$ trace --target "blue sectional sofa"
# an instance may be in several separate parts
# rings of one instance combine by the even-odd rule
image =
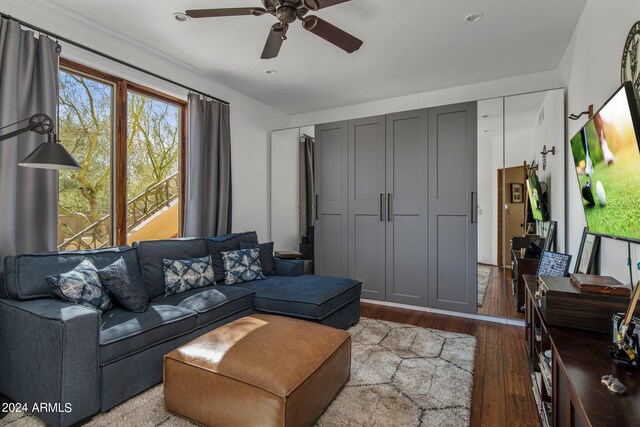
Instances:
[[[222,283],[165,297],[162,259],[189,259],[211,255],[217,280],[222,279],[222,262],[220,252],[239,248],[240,242],[257,243],[256,232],[246,232],[211,238],[176,239],[138,242],[134,247],[124,246],[91,251],[8,256],[4,261],[4,280],[0,287],[0,392],[14,401],[30,405],[43,402],[58,405],[59,410],[34,414],[53,426],[67,426],[109,409],[162,381],[163,355],[209,331],[238,318],[257,312],[291,316],[345,329],[359,322],[360,282],[345,278],[302,275],[303,265],[300,261],[275,260],[276,273],[263,280],[227,286]],[[46,276],[71,270],[87,257],[100,269],[121,258],[125,260],[129,271],[140,272],[137,280],[143,280],[151,298],[146,312],[134,313],[117,305],[106,313],[54,299],[45,280]]]

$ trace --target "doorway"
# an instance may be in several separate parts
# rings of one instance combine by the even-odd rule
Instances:
[[[498,250],[497,257],[499,261],[499,266],[504,267],[510,266],[512,259],[510,247],[511,238],[514,236],[522,236],[526,234],[526,211],[525,194],[527,171],[526,165],[518,166],[501,169],[497,171],[498,193],[498,212],[504,211],[504,215],[498,215]]]

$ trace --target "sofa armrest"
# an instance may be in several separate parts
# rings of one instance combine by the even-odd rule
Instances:
[[[35,405],[50,404],[55,406],[34,414],[52,426],[67,426],[99,412],[99,361],[98,356],[100,315],[99,311],[53,299],[39,299],[26,301],[0,299],[0,392],[16,402],[28,404],[29,411]]]
[[[275,275],[292,277],[297,276],[302,276],[304,273],[304,260],[294,259],[286,259],[274,258],[275,269],[277,274]]]

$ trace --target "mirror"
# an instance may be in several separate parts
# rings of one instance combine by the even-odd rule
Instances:
[[[503,271],[498,267],[500,258],[498,246],[498,217],[500,212],[498,200],[498,179],[504,163],[504,140],[503,136],[504,122],[504,99],[500,98],[478,101],[478,148],[477,152],[478,220],[478,270],[477,274],[478,286],[478,314],[497,316],[503,316],[504,310],[504,293],[501,289]]]
[[[562,89],[558,89],[487,100],[478,102],[478,241],[478,313],[523,320],[524,288],[522,274],[535,274],[537,264],[532,243],[541,248],[562,252],[565,246],[564,171],[564,94]]]
[[[313,146],[314,126],[303,127],[271,131],[271,214],[270,225],[271,239],[274,243],[274,249],[278,251],[298,251],[303,253],[305,259],[313,259],[313,241],[307,241],[313,238],[308,235],[314,221],[313,198],[314,193],[313,182]]]

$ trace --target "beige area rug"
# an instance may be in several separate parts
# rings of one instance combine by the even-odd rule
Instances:
[[[316,424],[320,427],[332,426],[446,426],[457,427],[469,425],[476,341],[475,337],[395,323],[362,318],[359,324],[350,329],[353,338],[351,379]],[[92,426],[126,426],[155,427],[194,426],[189,422],[164,411],[162,385],[158,385],[103,414],[97,415],[85,425]],[[13,427],[44,425],[34,417],[22,414],[11,414],[0,422]]]
[[[478,285],[477,290],[477,299],[478,297],[477,305],[482,308],[487,290],[489,284],[492,271],[491,266],[480,264],[478,264],[477,269],[477,281]]]

